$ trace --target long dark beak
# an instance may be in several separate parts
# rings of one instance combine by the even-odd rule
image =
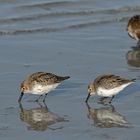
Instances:
[[[87,103],[90,96],[90,93],[89,93],[85,101]]]
[[[21,100],[24,94],[22,91],[21,94],[18,100],[18,102],[21,102]]]

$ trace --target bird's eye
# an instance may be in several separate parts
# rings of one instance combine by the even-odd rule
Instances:
[[[89,87],[88,90],[89,91],[93,90]]]
[[[22,87],[23,92],[25,89],[26,91],[26,87]]]

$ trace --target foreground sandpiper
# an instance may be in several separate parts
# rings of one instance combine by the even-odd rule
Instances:
[[[34,73],[24,80],[21,84],[20,91],[21,89],[21,94],[18,100],[20,102],[24,94],[33,94],[40,95],[38,99],[35,101],[39,101],[40,98],[43,94],[44,96],[43,102],[45,102],[45,100],[47,93],[54,89],[63,81],[70,78],[69,76],[63,76],[65,77],[55,75],[55,74],[44,72],[38,72]]]
[[[133,16],[133,17],[129,19],[127,27],[127,30],[130,37],[138,41],[139,43],[140,39],[140,15],[137,15]]]
[[[86,99],[86,102],[88,102],[89,97],[92,95],[98,95],[103,97],[103,99],[108,98],[106,97],[111,97],[110,101],[108,102],[111,103],[116,94],[117,94],[121,91],[126,87],[131,84],[134,83],[135,79],[130,79],[132,80],[122,78],[119,76],[114,75],[110,74],[112,75],[108,74],[110,75],[102,75],[97,77],[94,81],[95,82],[90,83],[88,87],[88,95]]]

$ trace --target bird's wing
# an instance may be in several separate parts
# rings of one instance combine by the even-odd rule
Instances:
[[[44,84],[42,83],[46,84],[51,85],[49,84],[59,83],[64,80],[69,78],[65,77],[63,77],[55,75],[55,74],[44,72],[38,72],[31,75],[32,78],[30,78],[36,81],[36,82],[40,83]]]
[[[96,83],[95,81],[96,85],[98,84],[98,86],[101,86],[105,88],[106,89],[114,88],[124,84],[124,83],[128,83],[133,81],[132,80],[121,78],[120,76],[112,75],[103,75],[99,77],[97,77],[96,81],[95,79]]]

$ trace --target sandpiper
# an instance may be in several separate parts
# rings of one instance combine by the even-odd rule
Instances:
[[[119,76],[114,75],[110,74],[108,75],[102,75],[97,77],[94,81],[95,82],[90,83],[88,87],[88,95],[86,99],[86,102],[88,102],[89,97],[92,95],[98,95],[103,97],[103,99],[108,98],[106,97],[111,97],[110,101],[108,102],[111,103],[116,94],[117,94],[121,91],[126,87],[131,84],[134,83],[135,79],[130,79],[132,80],[122,78]]]
[[[139,43],[140,39],[140,15],[136,15],[132,17],[131,17],[128,22],[127,29],[129,36],[134,39],[138,41]]]
[[[21,94],[18,100],[20,102],[24,94],[33,94],[40,95],[38,99],[35,101],[39,101],[40,98],[43,94],[44,96],[43,102],[45,102],[46,94],[47,96],[48,92],[52,91],[54,89],[63,81],[70,78],[69,76],[58,76],[54,74],[45,72],[37,72],[32,74],[24,80],[21,84],[20,91],[21,89]]]

